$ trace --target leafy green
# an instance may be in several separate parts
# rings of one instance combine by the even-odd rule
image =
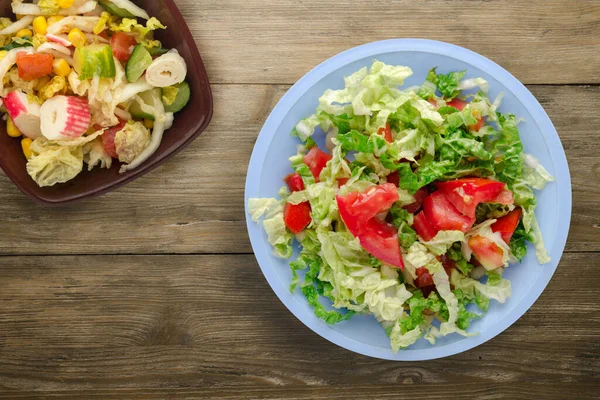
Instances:
[[[512,255],[519,261],[523,259],[527,253],[527,242],[531,242],[534,240],[531,235],[527,233],[524,227],[522,222],[520,222],[512,236],[509,244],[511,251]]]
[[[33,46],[33,44],[30,37],[28,36],[24,36],[26,37],[18,38],[16,39],[7,45],[2,47],[0,47],[0,50],[7,51],[14,50],[12,49],[24,47],[29,47]]]

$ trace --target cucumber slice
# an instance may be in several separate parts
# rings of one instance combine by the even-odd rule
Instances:
[[[160,47],[150,47],[152,48],[146,47],[151,56],[160,56],[167,53],[170,50]]]
[[[138,44],[134,49],[130,58],[126,66],[126,76],[128,81],[133,83],[138,81],[145,71],[151,64],[153,60],[152,57],[146,48],[142,45]]]
[[[142,109],[139,103],[135,99],[129,109],[130,114],[136,119],[148,119],[153,121],[155,120],[155,116],[151,114],[145,113]],[[153,103],[152,99],[153,95],[152,96],[153,90],[157,96],[160,96],[161,94],[160,88],[156,88],[149,91],[143,92],[138,95],[143,101],[147,105],[151,106]]]
[[[109,0],[98,0],[99,4],[107,11],[110,13],[119,17],[134,18],[136,17],[128,11],[118,7],[115,5]]]
[[[191,93],[190,87],[188,83],[184,81],[174,86],[168,87],[162,89],[162,100],[165,107],[165,111],[175,113],[180,111],[186,106],[190,99]],[[172,93],[168,93],[174,89],[178,91],[174,99],[172,97]]]

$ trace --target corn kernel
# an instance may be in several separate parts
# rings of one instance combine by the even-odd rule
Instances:
[[[74,0],[58,0],[57,3],[59,7],[64,9],[72,7],[74,3]]]
[[[74,28],[69,32],[68,36],[68,40],[76,47],[80,47],[84,46],[86,42],[86,38],[82,31],[78,28]]]
[[[146,128],[148,129],[152,129],[154,126],[154,121],[153,121],[149,119],[144,119],[143,123]]]
[[[33,36],[33,32],[31,30],[27,29],[22,29],[16,33],[16,36],[20,38],[27,37],[31,37]]]
[[[33,153],[31,149],[32,143],[32,139],[28,138],[24,138],[21,142],[21,146],[24,154],[27,160],[29,160],[33,155]]]
[[[47,31],[48,24],[46,18],[43,16],[37,16],[33,21],[32,26],[33,24],[33,29],[36,34],[42,35],[46,35]]]
[[[22,135],[21,133],[12,120],[9,115],[7,118],[7,132],[10,137],[12,137],[16,138],[21,136]]]
[[[49,26],[54,24],[64,19],[64,16],[54,15],[56,16],[50,16],[47,21],[48,25]]]
[[[25,15],[17,14],[16,13],[16,18],[17,20],[21,20],[24,16]]]
[[[56,58],[53,63],[53,71],[55,75],[65,77],[69,75],[71,71],[71,67],[69,65],[65,60],[60,58]]]
[[[0,50],[0,60],[1,60],[6,57],[6,56],[8,52],[9,51],[4,50]]]

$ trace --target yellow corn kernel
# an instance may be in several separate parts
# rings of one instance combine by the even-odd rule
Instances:
[[[37,16],[33,21],[32,26],[33,24],[33,29],[36,34],[42,35],[46,35],[47,31],[48,24],[46,18],[43,16]]]
[[[144,119],[143,123],[146,128],[148,129],[152,129],[154,126],[154,121],[153,121],[149,119]]]
[[[21,136],[22,135],[21,133],[12,120],[9,115],[7,118],[7,132],[10,137],[12,137],[16,138]]]
[[[48,25],[49,26],[54,24],[64,19],[64,16],[54,15],[56,16],[50,16],[47,21]]]
[[[27,37],[31,37],[33,36],[33,32],[31,30],[27,29],[22,29],[16,33],[16,36],[20,38]]]
[[[74,3],[74,0],[58,0],[57,3],[59,7],[64,9],[72,7]]]
[[[86,42],[86,38],[84,34],[80,29],[76,28],[74,28],[69,32],[68,36],[68,40],[76,47],[80,47],[84,46]]]
[[[32,139],[28,138],[24,138],[21,142],[21,146],[24,154],[27,160],[29,160],[33,155],[33,153],[31,149],[32,143]]]
[[[55,75],[65,77],[69,75],[71,71],[71,67],[69,65],[65,60],[60,58],[56,58],[53,63],[53,71]]]
[[[0,50],[0,60],[1,60],[7,55],[8,51],[4,50]]]

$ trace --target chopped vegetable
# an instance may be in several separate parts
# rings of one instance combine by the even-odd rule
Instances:
[[[102,78],[114,78],[116,75],[116,69],[112,51],[110,45],[93,44],[87,46],[76,48],[74,56],[74,68],[81,80],[91,79],[95,76]]]
[[[316,315],[329,323],[341,322],[354,312],[373,314],[386,330],[393,352],[409,346],[422,337],[433,344],[438,338],[454,333],[468,337],[470,321],[481,316],[469,310],[471,304],[486,312],[492,299],[503,304],[511,293],[510,282],[500,276],[510,263],[524,258],[529,240],[534,244],[540,263],[549,262],[534,212],[536,201],[532,189],[541,189],[554,179],[540,162],[523,152],[514,115],[497,113],[501,97],[492,103],[487,97],[488,83],[480,78],[463,79],[467,71],[439,73],[432,69],[420,89],[398,87],[413,73],[409,68],[375,61],[370,68],[364,68],[345,78],[344,89],[324,91],[315,114],[297,123],[291,134],[303,142],[289,161],[295,173],[284,177],[291,194],[283,193],[283,199],[249,199],[248,208],[254,221],[267,214],[263,224],[277,256],[290,258],[294,232],[301,248],[297,261],[292,261],[292,288],[299,286]],[[178,89],[163,88],[163,102],[167,106],[178,97]],[[312,136],[321,131],[325,135],[327,152],[317,147]],[[327,312],[319,302],[319,295],[330,299],[335,310]],[[481,90],[467,100],[461,91],[476,87]],[[306,269],[306,279],[301,284],[298,270]],[[476,280],[488,276],[486,285]]]

